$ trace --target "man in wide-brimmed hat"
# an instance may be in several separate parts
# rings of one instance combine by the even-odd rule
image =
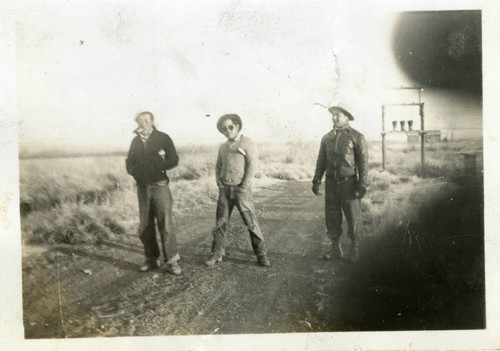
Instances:
[[[368,152],[364,136],[349,126],[349,121],[354,120],[351,109],[342,103],[329,107],[328,111],[332,114],[333,129],[322,138],[314,176],[312,190],[315,195],[320,195],[319,189],[323,175],[326,173],[325,188],[325,217],[327,233],[332,242],[332,248],[324,258],[340,258],[344,255],[339,241],[342,234],[342,219],[344,213],[347,223],[347,234],[351,240],[351,244],[348,256],[353,262],[358,260],[358,247],[359,239],[358,230],[360,225],[361,213],[360,199],[365,195],[367,186],[368,160]]]
[[[227,114],[220,117],[217,123],[217,128],[228,140],[220,146],[216,163],[216,181],[219,188],[219,195],[216,216],[216,225],[213,231],[213,237],[211,257],[204,263],[208,266],[212,266],[222,261],[225,251],[225,246],[230,217],[234,206],[236,206],[249,232],[252,248],[259,264],[265,267],[270,266],[263,235],[257,219],[251,192],[251,184],[257,169],[257,163],[258,159],[256,146],[251,139],[241,134],[242,124],[241,118],[235,114]]]

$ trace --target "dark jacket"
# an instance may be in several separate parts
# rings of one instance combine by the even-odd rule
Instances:
[[[138,185],[148,185],[158,181],[168,180],[167,171],[177,166],[179,158],[172,140],[168,135],[154,128],[145,145],[138,134],[132,141],[126,162],[126,168],[128,173],[134,177]],[[158,154],[159,150],[164,150],[165,156],[163,157]]]
[[[341,180],[346,177],[357,176],[358,182],[360,186],[367,187],[368,161],[368,152],[364,136],[350,126],[338,131],[333,130],[328,133],[322,138],[313,183],[320,183],[326,170],[326,177]]]

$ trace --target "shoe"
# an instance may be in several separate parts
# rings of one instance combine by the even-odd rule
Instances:
[[[359,259],[359,253],[357,245],[352,245],[350,249],[349,256],[348,254],[348,259],[352,262],[357,262]]]
[[[329,252],[322,257],[327,260],[341,258],[343,257],[343,253],[341,248],[340,241],[339,239],[334,239],[332,242],[332,248],[328,251]]]
[[[173,262],[175,263],[169,264],[169,266],[168,271],[173,274],[178,275],[180,275],[182,272],[181,268],[177,262]]]
[[[333,253],[331,249],[327,252],[328,253],[322,255],[321,258],[325,260],[329,260],[333,259]]]
[[[153,260],[155,261],[148,261],[142,266],[141,266],[139,270],[142,272],[146,272],[152,270],[157,269],[159,266],[158,260]]]
[[[271,265],[270,261],[269,260],[266,255],[262,255],[257,257],[258,258],[258,262],[261,266],[266,267],[270,267]]]
[[[207,266],[212,266],[218,263],[222,262],[222,256],[212,255],[208,260],[203,263]]]

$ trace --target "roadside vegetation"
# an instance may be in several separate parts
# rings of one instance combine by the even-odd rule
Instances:
[[[137,221],[137,203],[134,179],[125,172],[125,154],[115,154],[110,156],[25,158],[20,160],[20,207],[22,218],[22,238],[27,243],[98,243],[104,239],[135,233]],[[364,231],[369,235],[376,234],[399,223],[409,198],[404,195],[416,188],[430,186],[434,183],[449,180],[454,181],[464,174],[462,151],[481,148],[480,140],[474,143],[468,141],[427,145],[426,160],[427,178],[420,177],[420,150],[418,145],[398,144],[388,145],[386,171],[381,170],[381,143],[369,143],[370,156],[369,191],[362,202],[364,217]],[[218,194],[214,179],[217,146],[187,146],[179,148],[180,165],[169,172],[174,200],[174,214],[178,216],[187,213],[214,209]],[[260,169],[254,181],[255,190],[271,182],[294,180],[308,181],[312,179],[319,144],[311,143],[264,144],[259,146]]]
[[[437,143],[426,147],[425,178],[421,175],[420,146],[394,143],[388,144],[386,169],[382,171],[380,143],[370,143],[369,191],[362,201],[362,216],[360,260],[356,265],[333,263],[340,277],[349,277],[332,282],[336,287],[323,294],[324,285],[318,284],[315,297],[319,313],[307,317],[320,322],[321,318],[334,321],[334,325],[325,324],[318,330],[309,324],[310,331],[357,330],[398,330],[475,329],[485,327],[484,223],[482,165],[479,157],[476,169],[465,169],[464,153],[483,150],[481,140],[462,142]],[[135,183],[125,170],[125,153],[109,156],[34,158],[20,160],[21,228],[23,244],[68,247],[72,245],[79,255],[96,246],[108,248],[111,241],[117,244],[140,242],[137,237],[138,213]],[[215,211],[218,192],[214,179],[214,165],[217,146],[179,147],[180,165],[169,173],[174,200],[175,219],[189,220],[198,215],[205,218]],[[314,143],[260,145],[260,170],[254,181],[255,192],[273,186],[276,182],[304,181],[310,186],[319,145]],[[347,295],[350,302],[348,310],[340,308]],[[308,218],[322,228],[322,213],[318,213],[318,221]],[[321,236],[303,233],[313,240]],[[291,215],[284,206],[282,216]],[[348,239],[344,234],[343,245],[348,245]],[[318,264],[316,258],[311,256],[309,260]],[[327,247],[326,240],[318,246]]]

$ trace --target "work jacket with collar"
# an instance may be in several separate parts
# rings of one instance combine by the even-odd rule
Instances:
[[[257,149],[253,141],[248,137],[241,135],[238,139],[233,141],[229,140],[220,146],[216,163],[216,180],[218,185],[240,185],[241,188],[248,188],[251,186],[251,182],[258,168],[257,164],[258,160]]]
[[[313,183],[320,183],[324,173],[326,172],[326,177],[341,181],[350,177],[356,177],[360,186],[367,187],[368,161],[368,152],[364,135],[349,126],[339,130],[334,129],[322,137]]]
[[[134,177],[138,185],[150,185],[160,181],[168,180],[167,171],[178,165],[179,159],[172,139],[166,134],[154,128],[147,140],[144,143],[138,133],[132,141],[126,162],[126,168],[128,173]],[[163,157],[158,153],[162,150],[166,153]]]

